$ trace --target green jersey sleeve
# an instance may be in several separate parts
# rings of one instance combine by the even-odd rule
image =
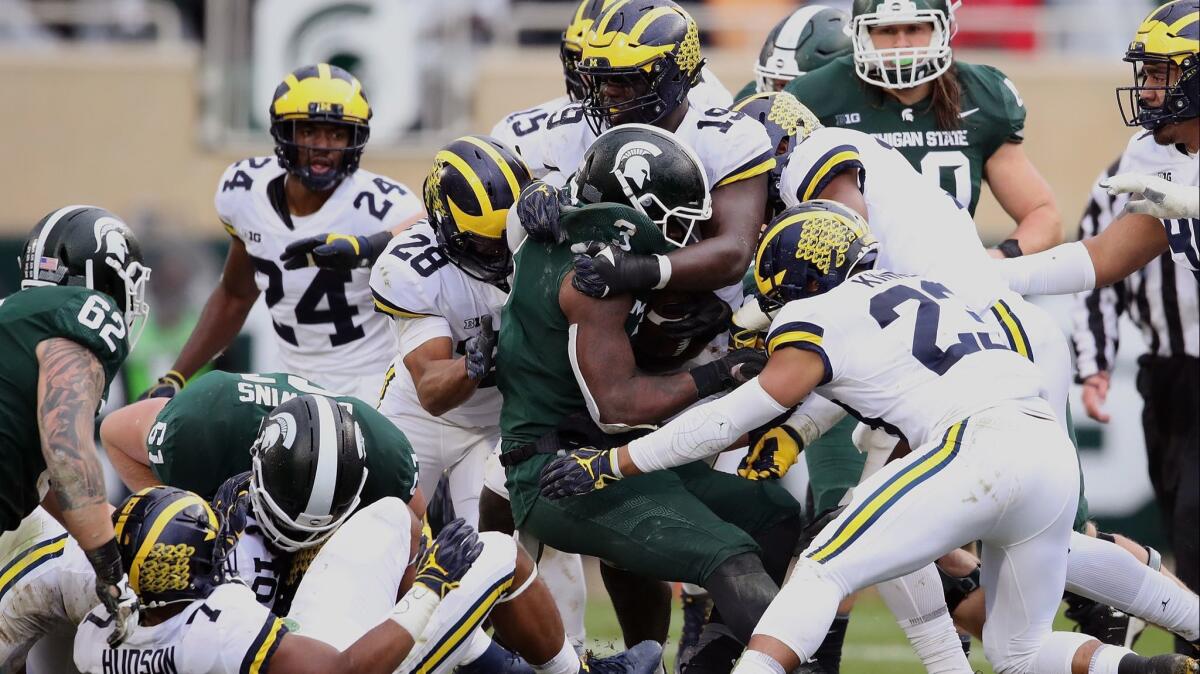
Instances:
[[[979,130],[985,144],[984,156],[989,157],[1006,142],[1018,143],[1023,142],[1026,111],[1018,90],[1011,80],[994,66],[960,63],[956,63],[960,81],[965,94],[962,114],[966,128],[974,126]],[[971,116],[979,116],[972,124]],[[977,114],[970,111],[978,108]]]
[[[853,56],[848,55],[833,60],[817,69],[797,77],[786,85],[784,91],[792,94],[816,116],[825,126],[846,126],[854,116],[869,108],[866,102],[865,87],[854,71]]]
[[[114,300],[104,293],[82,289],[67,299],[55,313],[55,322],[59,336],[77,342],[93,353],[100,362],[105,372],[105,392],[128,354],[127,327],[121,311]]]
[[[364,507],[384,497],[393,496],[408,502],[416,491],[418,468],[412,446],[403,432],[394,424],[372,406],[357,398],[344,397],[337,400],[350,402],[363,434],[368,474],[362,491],[360,507]]]

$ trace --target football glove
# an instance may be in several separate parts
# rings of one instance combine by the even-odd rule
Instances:
[[[706,293],[693,302],[688,315],[678,320],[664,321],[659,325],[666,336],[679,340],[690,339],[706,342],[729,329],[733,312],[728,304],[711,293]]]
[[[383,251],[392,236],[391,231],[385,230],[369,236],[356,236],[334,233],[329,233],[298,240],[288,245],[280,256],[280,260],[284,262],[284,268],[289,270],[312,266],[325,269],[342,270],[350,270],[371,266]]]
[[[566,240],[560,226],[560,219],[562,215],[572,209],[569,196],[566,189],[560,189],[539,180],[533,180],[522,190],[515,205],[517,215],[522,226],[532,240],[539,242],[561,244]]]
[[[758,375],[766,365],[767,355],[760,351],[748,348],[742,348],[731,351],[719,359],[691,369],[689,373],[694,380],[698,393],[698,398],[702,399],[721,392],[735,388]]]
[[[491,315],[482,316],[480,324],[480,332],[466,340],[465,350],[466,366],[468,376],[471,380],[480,381],[492,370],[497,336],[497,332],[493,329]]]
[[[574,259],[575,273],[572,284],[576,290],[586,295],[597,298],[639,290],[657,289],[663,287],[661,268],[658,255],[641,255],[629,253],[610,243],[591,241],[584,243],[574,244],[571,249],[576,254]]]
[[[1129,193],[1130,197],[1120,215],[1129,213],[1144,214],[1161,219],[1200,218],[1200,192],[1193,186],[1176,184],[1155,175],[1146,175],[1131,173],[1122,173],[1101,181],[1100,186],[1106,189],[1110,195]]]
[[[113,630],[107,639],[109,646],[114,648],[124,642],[129,633],[136,624],[139,605],[138,598],[129,585],[128,575],[124,573],[115,537],[101,547],[84,552],[95,573],[95,589],[101,604],[105,607],[113,624]]]
[[[569,452],[551,461],[543,470],[539,480],[540,492],[543,497],[553,500],[557,500],[568,496],[581,495],[601,489],[622,478],[617,465],[616,449],[601,450],[593,448],[581,448]]]
[[[478,540],[478,533],[460,517],[446,525],[431,543],[426,537],[423,541],[423,549],[417,563],[414,585],[422,585],[441,599],[456,587],[482,551],[483,543]]]
[[[763,432],[751,432],[750,437],[750,448],[739,464],[737,472],[741,477],[751,480],[781,479],[797,461],[804,445],[799,433],[785,423],[767,429]]]
[[[170,370],[166,374],[159,378],[155,384],[141,394],[138,399],[139,401],[150,398],[171,398],[183,388],[186,380],[182,374],[175,370]]]

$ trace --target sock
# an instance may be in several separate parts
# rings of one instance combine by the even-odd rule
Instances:
[[[757,651],[746,650],[733,670],[733,674],[787,674],[782,665],[768,655]]]
[[[973,671],[967,661],[962,645],[948,610],[940,575],[935,565],[929,564],[900,578],[877,584],[878,590],[928,672],[932,674],[947,674],[955,672],[969,673]]]
[[[967,661],[962,645],[949,614],[944,609],[941,613],[923,622],[906,626],[902,626],[910,643],[929,674],[969,674],[974,671]]]
[[[1089,664],[1088,674],[1131,674],[1127,668],[1122,668],[1120,663],[1127,655],[1134,654],[1130,650],[1122,647],[1102,644],[1093,655]]]
[[[565,639],[563,646],[558,653],[549,662],[539,665],[533,665],[532,670],[538,674],[577,674],[582,669],[579,657],[570,643],[569,639]]]

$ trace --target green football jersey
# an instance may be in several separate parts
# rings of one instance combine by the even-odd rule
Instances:
[[[568,350],[569,326],[557,300],[563,279],[573,268],[572,244],[594,240],[613,242],[636,254],[665,254],[671,249],[659,229],[644,215],[629,207],[612,204],[595,204],[569,211],[560,221],[568,240],[560,245],[525,240],[514,257],[515,271],[510,294],[502,312],[496,364],[497,385],[504,398],[500,419],[503,452],[531,443],[556,428],[566,416],[586,410],[586,403],[576,381]],[[508,469],[508,484],[515,521],[522,522],[537,493],[538,474],[551,455],[542,455]]]
[[[250,448],[257,437],[262,419],[279,404],[303,394],[325,395],[351,405],[363,435],[368,473],[361,497],[360,508],[388,495],[398,497],[407,502],[416,490],[417,467],[410,443],[402,432],[372,406],[354,397],[335,395],[300,377],[284,373],[238,374],[214,370],[189,383],[159,413],[148,435],[147,446],[151,469],[164,484],[187,489],[209,500],[226,479],[251,468]]]
[[[898,149],[917,170],[938,180],[942,188],[973,214],[977,205],[986,162],[1005,142],[1022,142],[1026,111],[1014,85],[1003,73],[992,66],[955,62],[962,92],[959,129],[939,130],[929,97],[909,106],[857,78],[852,56],[843,56],[790,82],[785,89],[813,111],[824,125],[850,128],[868,133]]]
[[[63,338],[77,342],[97,357],[104,372],[104,396],[128,352],[124,319],[114,300],[105,294],[82,287],[50,286],[22,290],[0,301],[0,351],[4,358],[4,367],[0,369],[0,532],[14,529],[39,503],[37,480],[47,467],[42,453],[37,411],[39,368],[36,346],[46,339]]]
[[[734,103],[738,102],[757,93],[757,83],[753,80],[751,80],[736,93],[733,98]]]

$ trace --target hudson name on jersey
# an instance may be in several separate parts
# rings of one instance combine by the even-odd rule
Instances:
[[[411,352],[429,340],[441,337],[450,338],[457,356],[465,355],[466,341],[479,333],[483,316],[491,316],[494,329],[499,329],[501,309],[507,297],[506,293],[495,286],[472,277],[450,262],[439,246],[432,225],[423,219],[390,241],[371,271],[370,284],[376,310],[394,318],[399,350],[387,372],[379,410],[390,418],[400,414],[427,416],[418,399],[415,386],[402,360]],[[483,379],[478,389],[464,403],[440,416],[448,423],[466,427],[495,427],[500,413],[501,398],[492,376]]]
[[[278,339],[280,357],[285,370],[322,382],[358,375],[378,375],[380,365],[394,353],[394,343],[386,322],[372,312],[367,270],[333,270],[308,267],[286,271],[278,259],[288,244],[300,239],[331,232],[349,235],[367,235],[394,228],[418,215],[422,210],[419,200],[407,187],[360,168],[340,183],[319,211],[307,216],[290,215],[283,190],[286,173],[274,156],[248,158],[231,165],[219,181],[215,197],[216,210],[228,233],[243,243],[254,264],[256,285],[264,294]]]
[[[840,405],[862,422],[905,438],[913,448],[931,442],[950,425],[1001,402],[1044,396],[1041,373],[1029,360],[1012,351],[996,319],[989,314],[973,312],[944,285],[930,279],[878,269],[856,275],[829,292],[786,304],[774,319],[766,340],[769,354],[783,347],[803,348],[820,356],[826,371],[815,392]]]

